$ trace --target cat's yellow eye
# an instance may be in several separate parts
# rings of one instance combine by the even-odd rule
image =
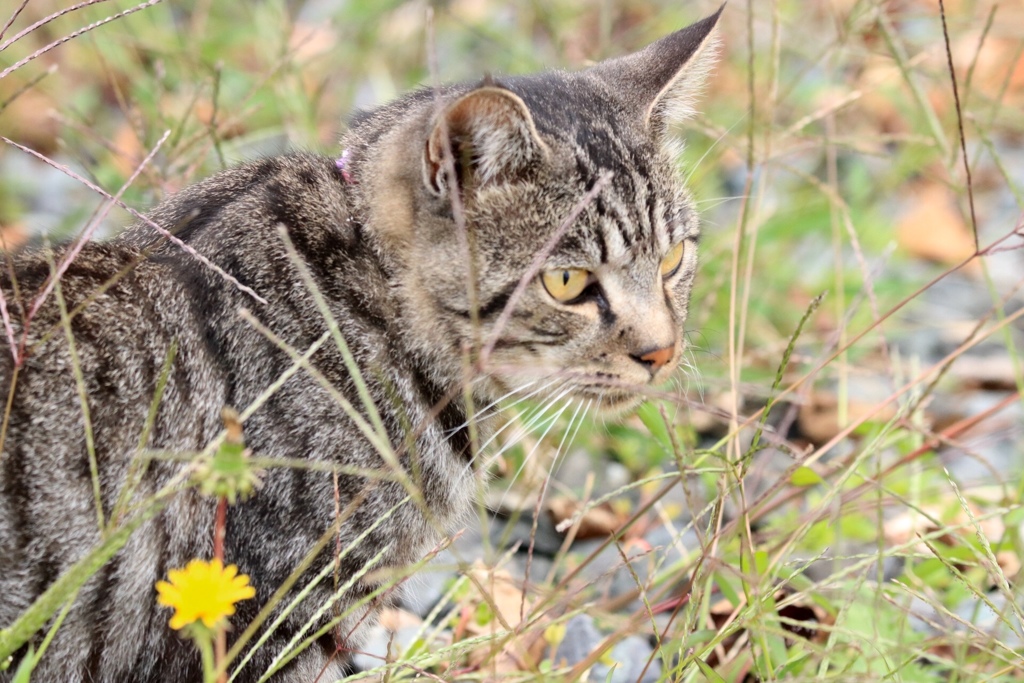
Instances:
[[[584,290],[590,281],[590,274],[587,270],[576,268],[562,268],[545,271],[541,277],[542,283],[549,294],[559,302],[565,303],[577,298]]]
[[[663,259],[660,264],[660,271],[663,278],[667,278],[675,274],[681,264],[685,250],[685,242],[679,242],[671,248],[667,255]]]

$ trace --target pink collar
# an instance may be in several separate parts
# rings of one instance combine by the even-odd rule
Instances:
[[[335,165],[338,170],[347,184],[356,184],[350,172],[347,167],[350,157],[349,150],[345,149],[339,158],[335,161]]]

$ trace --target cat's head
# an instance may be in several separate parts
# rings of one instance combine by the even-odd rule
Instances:
[[[374,174],[374,223],[384,227],[386,242],[399,254],[414,337],[435,349],[435,358],[456,358],[466,349],[483,349],[484,393],[495,397],[521,386],[553,393],[569,387],[575,396],[600,398],[604,408],[631,405],[639,388],[664,381],[678,365],[683,349],[683,331],[697,259],[698,220],[681,176],[670,127],[692,114],[691,106],[703,83],[715,51],[713,34],[720,12],[668,36],[639,52],[574,73],[554,72],[496,80],[444,90],[439,101],[427,94],[416,96],[424,113],[397,138],[379,141],[378,163],[390,169]]]

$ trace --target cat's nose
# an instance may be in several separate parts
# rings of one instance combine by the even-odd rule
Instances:
[[[674,354],[674,344],[663,348],[652,349],[635,354],[631,354],[631,357],[639,363],[647,368],[653,375],[671,360]]]

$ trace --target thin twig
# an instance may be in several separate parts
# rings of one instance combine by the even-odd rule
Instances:
[[[1022,215],[1015,228],[994,241],[987,247],[963,260],[954,266],[936,276],[931,280],[900,300],[878,319],[873,321],[843,345],[779,393],[776,397],[776,402],[797,390],[831,363],[844,352],[854,346],[923,293],[953,273],[961,270],[971,261],[978,256],[984,256],[999,249],[1004,242],[1013,237],[1021,236],[1020,230],[1024,224],[1024,215]],[[761,417],[764,407],[750,414],[742,423],[737,425],[736,429],[748,427]],[[731,430],[723,439],[735,438],[735,432]]]
[[[459,179],[455,164],[447,118],[444,114],[445,103],[442,96],[436,47],[436,39],[433,7],[427,7],[426,22],[428,49],[428,62],[433,88],[436,125],[441,137],[444,171],[454,221],[456,225],[460,248],[464,253],[468,266],[466,288],[472,327],[475,335],[479,336],[479,309],[476,272],[476,256],[471,244],[465,218],[465,209],[459,185]]]
[[[214,534],[213,538],[214,558],[220,560],[223,567],[226,530],[227,496],[221,495],[219,497],[215,515]],[[215,667],[218,672],[217,677],[217,683],[227,683],[226,661],[227,643],[227,631],[224,627],[217,630],[214,646],[215,650],[214,657]]]
[[[0,73],[0,80],[33,60],[55,48],[87,32],[118,19],[161,2],[161,0],[148,0],[146,2],[111,16],[88,25],[69,34],[43,47],[9,67]]]
[[[441,86],[437,59],[436,40],[433,7],[427,7],[426,18],[428,63],[433,87],[436,127],[440,134],[444,169],[450,204],[460,247],[467,265],[466,278],[466,291],[472,337],[463,354],[462,363],[464,376],[462,384],[462,398],[468,420],[468,441],[471,460],[475,458],[480,438],[477,422],[474,418],[474,399],[471,387],[474,360],[482,367],[481,356],[474,359],[474,353],[480,352],[481,340],[478,281],[478,259],[473,235],[466,225],[465,209],[454,158]]]
[[[480,355],[480,368],[485,365],[504,328],[510,319],[515,308],[526,289],[541,271],[547,258],[567,231],[579,216],[610,182],[614,174],[610,170],[606,170],[599,177],[591,188],[577,203],[535,256],[529,267],[524,273],[501,313],[493,328],[490,336]]]
[[[65,300],[58,282],[55,294],[66,339],[72,372],[74,378],[82,414],[86,449],[91,482],[94,498],[98,528],[101,535],[104,533],[105,519],[98,461],[95,442],[95,433],[92,422],[91,410],[89,405],[85,377],[82,367],[81,356],[78,351]],[[48,259],[52,270],[54,266],[52,259]]]
[[[60,10],[34,23],[0,45],[0,53],[11,45],[32,32],[50,22],[64,15],[93,4],[97,4],[101,2],[105,2],[108,0],[85,0],[85,1]],[[20,12],[27,4],[28,0],[24,0],[23,4],[19,8],[11,18],[8,23],[0,33],[0,39],[13,22]]]
[[[58,64],[53,64],[43,72],[35,76],[18,88],[5,100],[0,105],[0,114],[20,96],[35,86],[46,77],[51,75],[56,72],[58,68]]]
[[[789,482],[789,476],[797,467],[806,466],[818,460],[838,443],[865,422],[871,419],[881,410],[946,366],[968,350],[974,347],[996,332],[1024,315],[1024,308],[993,326],[982,336],[960,346],[955,350],[910,381],[838,433],[835,437],[802,460],[796,462],[751,504],[745,514],[750,514],[752,510],[760,517],[775,511],[795,497],[807,495],[802,491],[796,491],[791,495],[780,499],[773,497]],[[796,390],[834,360],[844,351],[854,345],[911,301],[949,275],[963,268],[975,255],[941,274],[900,301],[879,319],[874,321],[858,333],[842,347],[779,393],[776,397],[776,401]],[[985,248],[978,255],[984,255],[1018,233],[1014,229]],[[743,517],[735,519],[716,531],[716,536],[721,536],[732,532]],[[763,414],[763,407],[734,428],[739,429],[749,426]],[[731,430],[721,441],[735,437]]]
[[[1,287],[0,290],[0,316],[2,316],[2,320],[6,337],[10,347],[15,366],[19,366],[21,362],[17,344],[7,305],[6,297]]]
[[[253,290],[222,269],[179,238],[147,216],[120,200],[113,202],[124,209],[135,218],[154,229],[230,283],[262,304],[266,305],[267,301]],[[114,199],[113,195],[69,168],[50,159],[44,155],[0,135],[0,140],[17,148],[35,157],[81,183],[90,189],[109,199]]]
[[[29,0],[22,0],[21,5],[14,11],[0,31],[0,39],[2,39],[4,35],[27,5]]]
[[[956,76],[951,51],[950,42],[944,6],[944,0],[939,0],[940,13],[945,47],[954,97],[960,143],[966,177],[966,182],[974,241],[975,251],[978,252],[979,246],[978,228],[975,209],[972,180],[969,159],[966,148],[963,120]]]
[[[799,467],[807,467],[819,460],[839,443],[866,422],[877,417],[879,413],[929,378],[942,371],[945,367],[1001,329],[1024,317],[1024,307],[991,327],[985,333],[959,346],[937,362],[920,372],[883,400],[872,406],[849,425],[841,430],[824,444],[806,456],[803,460],[796,462],[778,479],[778,483],[771,486],[753,503],[747,512],[755,511],[760,517],[777,509],[789,499],[771,501],[772,497],[790,477],[791,471]],[[852,498],[844,493],[841,499],[846,500]],[[794,495],[805,495],[802,491],[797,491]],[[824,514],[825,505],[818,505]],[[729,524],[729,529],[735,525],[735,521]],[[1019,397],[1015,394],[1014,399]]]
[[[944,156],[948,155],[950,148],[950,144],[938,119],[935,109],[930,102],[925,92],[912,71],[915,59],[910,57],[888,15],[885,11],[879,11],[877,24],[894,60],[903,78],[910,90],[915,103],[925,118],[933,138]]]
[[[32,304],[29,310],[28,319],[33,318],[59,278],[64,274],[92,236],[114,205],[134,182],[142,171],[153,158],[172,132],[167,129],[151,150],[117,192],[94,218],[71,248],[65,253],[64,257],[48,281],[45,287]]]
[[[980,55],[993,24],[995,15],[999,7],[998,3],[993,5],[989,12],[985,25],[979,38],[977,47],[968,69],[964,84],[963,108],[967,108],[971,93],[973,79]],[[1010,63],[1016,65],[1015,61]]]

